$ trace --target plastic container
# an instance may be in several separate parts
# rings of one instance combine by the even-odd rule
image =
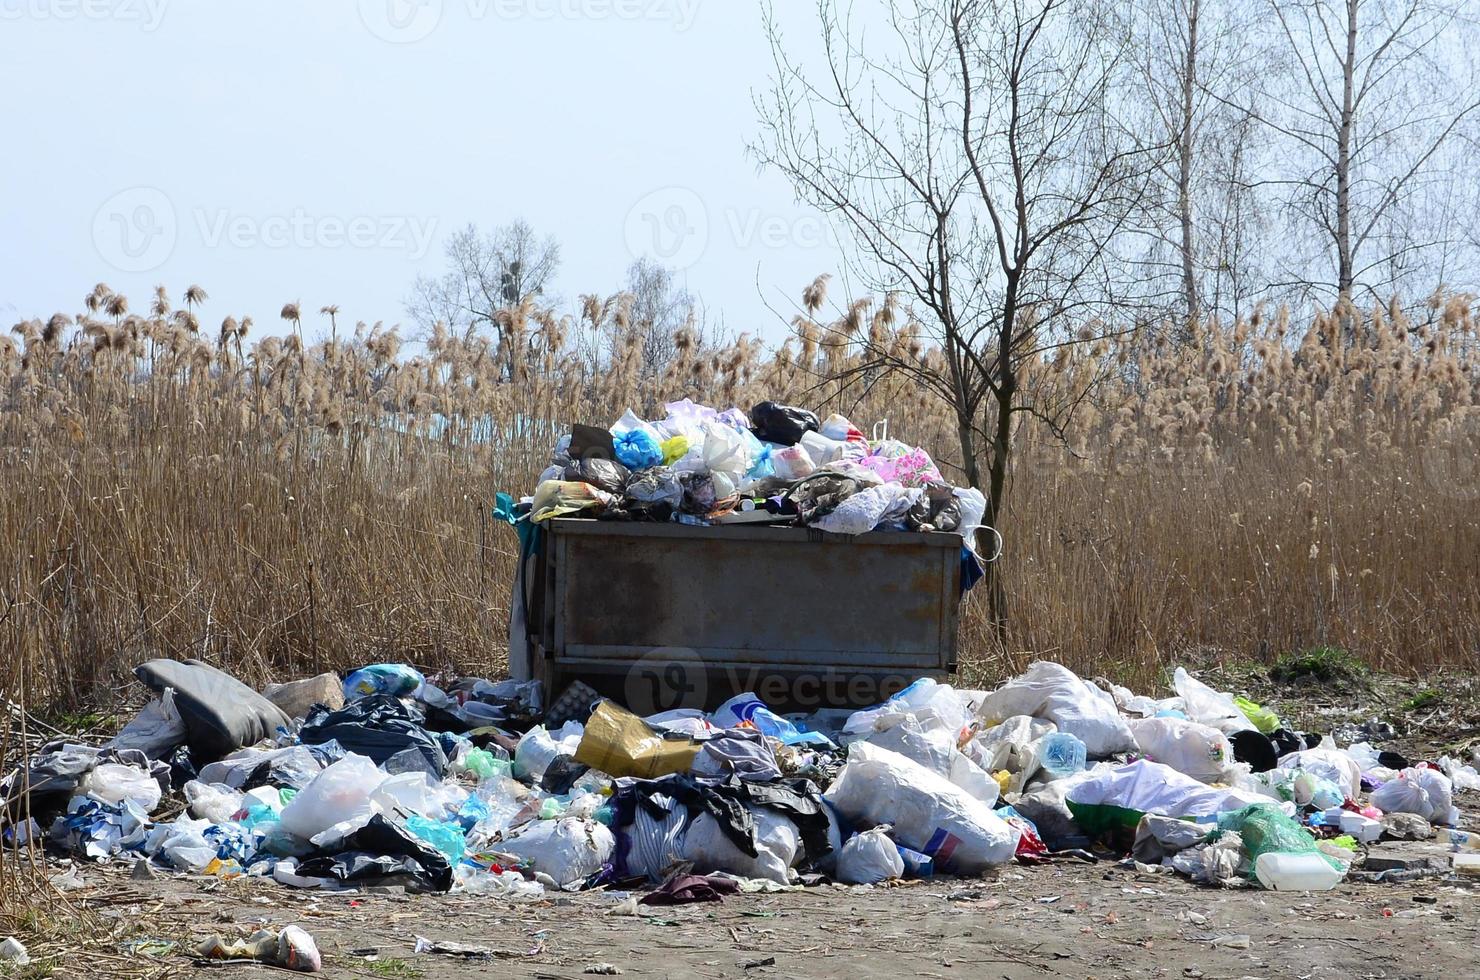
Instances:
[[[1271,852],[1260,855],[1255,862],[1255,875],[1262,886],[1268,889],[1282,891],[1314,891],[1329,890],[1342,880],[1343,874],[1318,852],[1299,853]]]
[[[1480,854],[1468,853],[1458,853],[1453,856],[1453,869],[1456,873],[1476,876],[1480,876]]]
[[[1436,829],[1436,841],[1441,844],[1447,844],[1451,851],[1480,851],[1480,834],[1445,828]]]
[[[1084,742],[1072,734],[1061,732],[1055,732],[1044,737],[1039,747],[1040,765],[1052,780],[1084,771],[1087,761],[1087,750]]]
[[[1374,843],[1380,838],[1384,828],[1380,822],[1351,811],[1345,811],[1340,815],[1339,826],[1343,833],[1349,834],[1361,843]]]

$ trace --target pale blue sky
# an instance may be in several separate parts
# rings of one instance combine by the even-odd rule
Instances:
[[[93,283],[104,280],[143,310],[155,283],[167,284],[176,301],[186,285],[199,282],[211,295],[203,319],[210,330],[227,314],[254,316],[261,332],[281,330],[277,310],[291,299],[312,310],[337,302],[343,322],[405,319],[403,302],[416,275],[441,271],[441,240],[470,221],[487,228],[522,217],[563,245],[558,294],[614,291],[638,251],[683,269],[682,279],[728,327],[779,339],[784,329],[764,304],[790,305],[813,275],[838,269],[839,256],[822,223],[775,173],[759,174],[743,148],[756,129],[751,90],[764,87],[771,63],[754,0],[0,0],[0,129],[6,149],[0,158],[0,319],[75,312]],[[810,4],[788,4],[803,37]]]

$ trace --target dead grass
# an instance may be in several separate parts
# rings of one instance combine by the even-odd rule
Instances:
[[[151,656],[202,657],[258,681],[390,659],[495,675],[501,668],[513,536],[489,516],[495,491],[530,492],[554,440],[573,421],[611,422],[628,406],[649,414],[674,397],[745,406],[766,397],[844,411],[864,429],[887,417],[891,433],[926,445],[953,474],[952,424],[926,393],[887,375],[843,391],[829,381],[857,352],[838,338],[872,331],[907,357],[937,357],[902,311],[846,306],[834,326],[801,319],[795,338],[774,352],[747,336],[716,350],[685,328],[666,373],[643,379],[640,338],[622,297],[587,297],[572,317],[527,305],[503,312],[500,337],[453,337],[439,330],[409,354],[395,330],[361,324],[351,338],[304,347],[296,309],[284,311],[296,332],[249,343],[250,319],[227,317],[217,332],[201,327],[203,291],[177,312],[162,291],[143,315],[100,285],[77,318],[20,324],[0,348],[0,670],[53,706],[116,705],[134,664]],[[969,679],[981,684],[1042,655],[1091,673],[1149,682],[1166,662],[1193,648],[1264,662],[1318,645],[1339,648],[1378,668],[1419,674],[1437,665],[1480,666],[1480,552],[1476,327],[1465,301],[1434,302],[1422,324],[1387,309],[1320,318],[1298,331],[1282,319],[1202,328],[1188,345],[1136,341],[1076,348],[1032,371],[1030,391],[1096,386],[1068,432],[1068,448],[1032,424],[1018,432],[1005,530],[1012,630],[1005,649],[990,637],[977,596],[967,603],[962,645]]]

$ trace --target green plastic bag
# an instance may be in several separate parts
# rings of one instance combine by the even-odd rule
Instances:
[[[1321,851],[1312,835],[1273,803],[1256,803],[1238,810],[1221,813],[1218,817],[1218,834],[1231,831],[1241,834],[1247,855],[1251,881],[1255,876],[1254,870],[1259,857],[1267,853],[1316,853],[1334,868],[1344,872],[1344,866]]]
[[[1261,733],[1268,735],[1282,727],[1281,719],[1272,711],[1244,697],[1240,696],[1233,699],[1235,704],[1255,727]]]

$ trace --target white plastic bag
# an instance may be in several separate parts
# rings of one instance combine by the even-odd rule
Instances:
[[[235,814],[243,808],[244,794],[226,785],[205,783],[193,779],[183,786],[183,793],[187,799],[189,810],[192,816],[216,824],[224,824],[230,822]]]
[[[380,812],[389,813],[398,811],[406,815],[416,814],[434,820],[444,820],[448,814],[456,811],[467,797],[468,793],[452,781],[435,783],[424,770],[393,775],[382,781],[370,798]]]
[[[882,731],[898,723],[904,716],[913,714],[924,724],[928,716],[932,717],[949,730],[953,737],[972,722],[972,710],[966,699],[953,686],[940,683],[931,678],[919,678],[881,704],[854,712],[847,719],[841,732],[844,742],[864,736],[873,731]]]
[[[693,862],[697,872],[725,872],[746,878],[760,878],[783,884],[789,884],[791,866],[795,863],[800,846],[799,831],[789,818],[763,807],[754,807],[751,812],[755,828],[756,858],[745,854],[729,838],[714,817],[706,813],[695,818],[684,836],[683,859]]]
[[[973,874],[1013,858],[1021,834],[995,814],[992,808],[938,774],[894,752],[863,742],[850,746],[846,764],[825,796],[848,821],[861,825],[891,824],[894,838],[908,848],[930,855],[940,869],[958,874]]]
[[[1211,783],[1219,780],[1234,762],[1233,749],[1227,736],[1219,730],[1197,722],[1169,717],[1130,720],[1129,726],[1136,740],[1139,751],[1150,758],[1203,782]]]
[[[153,700],[104,747],[120,750],[127,749],[138,749],[151,759],[162,759],[167,757],[173,749],[186,741],[187,731],[185,724],[175,705],[175,693],[173,688],[165,688],[160,698]]]
[[[527,779],[537,784],[542,780],[547,769],[560,755],[574,756],[584,734],[584,726],[573,721],[565,724],[555,736],[540,725],[532,728],[522,736],[517,746],[513,762],[513,771],[516,778]]]
[[[1075,782],[1066,795],[1068,802],[1088,806],[1111,806],[1121,809],[1172,817],[1209,817],[1226,810],[1236,809],[1266,800],[1261,794],[1245,789],[1211,787],[1166,765],[1146,760],[1139,760],[1123,766],[1099,765],[1085,777]]]
[[[743,481],[754,462],[750,457],[747,444],[741,433],[727,425],[717,422],[706,422],[704,426],[704,463],[711,474],[725,474],[735,486]],[[720,496],[718,486],[715,495]]]
[[[836,879],[847,884],[873,884],[902,877],[904,873],[904,861],[893,841],[888,837],[888,827],[877,827],[855,835],[844,844],[837,861]]]
[[[204,832],[210,825],[210,821],[181,817],[173,823],[158,825],[149,835],[144,844],[146,854],[161,856],[178,870],[195,873],[201,872],[218,856],[217,846],[204,838]]]
[[[811,475],[816,469],[816,464],[802,445],[786,447],[777,446],[773,448],[770,458],[777,478],[787,481],[796,481]]]
[[[1135,749],[1136,743],[1112,696],[1091,682],[1083,680],[1065,666],[1038,660],[1026,671],[987,696],[978,710],[979,717],[990,725],[1016,715],[1029,715],[1054,721],[1059,731],[1074,735],[1084,742],[1090,755],[1098,757]]]
[[[375,811],[371,796],[387,777],[369,758],[351,753],[323,770],[285,806],[280,817],[282,830],[308,841],[337,825],[368,821]]]
[[[1174,672],[1173,686],[1177,695],[1184,700],[1186,713],[1190,719],[1215,728],[1229,735],[1246,730],[1257,730],[1230,696],[1216,691],[1192,677],[1185,668],[1179,667]]]
[[[1336,747],[1335,743],[1328,736],[1315,748],[1287,754],[1278,760],[1279,768],[1283,770],[1302,769],[1335,783],[1346,796],[1356,799],[1361,786],[1361,766],[1349,753]]]
[[[1434,822],[1447,822],[1452,805],[1452,782],[1440,770],[1426,766],[1419,766],[1403,770],[1397,779],[1386,782],[1371,794],[1371,804],[1386,812],[1412,813]]]
[[[497,845],[498,852],[509,854],[529,863],[533,870],[547,874],[562,887],[581,883],[610,860],[615,846],[615,840],[610,830],[598,821],[576,818],[562,818],[553,820],[537,820],[528,825],[515,836]]]
[[[843,500],[834,510],[813,522],[813,526],[821,530],[836,533],[853,535],[862,534],[874,529],[904,489],[897,484],[885,484],[865,489]]]
[[[807,431],[802,436],[799,444],[806,450],[809,456],[819,468],[843,458],[847,453],[848,444],[843,441],[830,439],[814,431]]]
[[[130,799],[146,813],[152,813],[158,806],[162,797],[162,791],[158,783],[150,774],[132,766],[116,763],[104,763],[95,767],[81,782],[80,789],[89,796],[106,803],[117,804]]]
[[[943,776],[978,800],[990,806],[994,805],[1000,793],[1000,787],[992,776],[957,749],[954,734],[939,725],[927,731],[914,714],[909,714],[892,727],[868,736],[869,743],[898,753]]]
[[[1016,715],[980,732],[966,745],[965,750],[985,771],[992,772],[1006,770],[1020,776],[1021,784],[1027,784],[1038,768],[1037,743],[1044,737],[1057,731],[1054,722],[1025,715]]]
[[[653,437],[655,441],[662,442],[662,437],[658,430],[651,424],[637,416],[634,411],[628,408],[619,420],[610,427],[609,431],[618,438],[632,431],[642,431]]]

